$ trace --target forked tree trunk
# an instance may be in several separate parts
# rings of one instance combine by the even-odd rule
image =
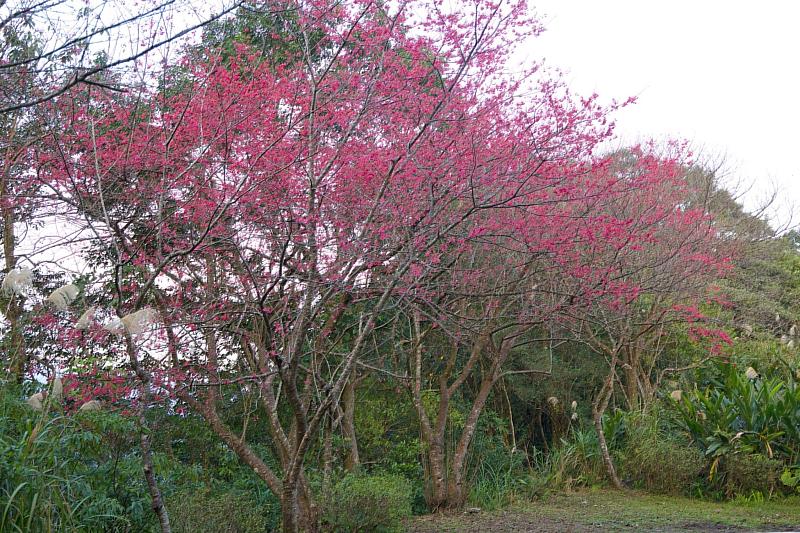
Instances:
[[[448,509],[457,509],[463,506],[466,499],[468,488],[465,483],[467,460],[480,417],[493,387],[499,378],[501,369],[510,352],[510,347],[504,347],[497,354],[488,372],[483,376],[478,393],[472,404],[452,457],[448,457],[444,443],[448,419],[449,401],[454,389],[441,383],[437,420],[432,428],[422,407],[421,401],[417,401],[417,408],[423,427],[422,436],[427,448],[427,456],[429,467],[430,492],[427,498],[429,506],[433,512]],[[483,338],[473,348],[473,355],[479,354],[488,346]]]
[[[512,343],[503,340],[498,348],[492,341],[490,323],[474,341],[468,358],[461,371],[454,375],[459,345],[454,342],[444,369],[439,378],[439,398],[437,418],[432,425],[425,411],[421,397],[423,338],[418,314],[414,318],[414,332],[417,339],[414,362],[413,398],[420,422],[422,440],[426,444],[429,469],[430,492],[426,498],[432,511],[461,508],[466,498],[465,475],[467,459],[480,416],[493,387],[501,375],[501,370],[511,351]],[[465,382],[488,349],[494,356],[487,372],[482,373],[479,391],[472,404],[452,457],[448,457],[444,445],[450,400]],[[512,331],[507,338],[515,338],[524,326],[519,326],[516,331]]]

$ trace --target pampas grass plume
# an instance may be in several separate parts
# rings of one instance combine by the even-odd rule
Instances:
[[[5,276],[2,283],[2,290],[5,295],[17,294],[21,294],[32,285],[33,274],[30,268],[24,267],[22,268],[15,268],[8,272]]]
[[[85,310],[83,314],[79,317],[75,324],[76,329],[83,330],[89,328],[94,321],[94,317],[96,309],[93,305]]]
[[[68,306],[77,296],[79,292],[79,288],[73,284],[67,284],[53,291],[47,299],[50,303],[54,305],[58,310],[63,311],[67,310]]]

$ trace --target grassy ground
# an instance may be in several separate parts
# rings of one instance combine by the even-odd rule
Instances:
[[[520,505],[494,513],[458,514],[421,517],[409,523],[408,531],[416,533],[453,532],[524,532],[643,531],[671,532],[690,531],[800,531],[800,499],[796,498],[758,503],[719,503],[676,497],[650,495],[633,492],[618,492],[602,490],[551,495],[543,501]]]

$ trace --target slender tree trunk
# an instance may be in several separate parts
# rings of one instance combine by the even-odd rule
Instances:
[[[600,390],[592,405],[592,413],[594,425],[598,440],[601,455],[609,477],[615,488],[620,489],[624,488],[618,476],[609,451],[603,429],[602,418],[606,410],[611,397],[613,393],[616,362],[616,353],[612,358],[610,373]]]
[[[152,459],[152,454],[149,435],[146,431],[146,424],[144,408],[142,408],[140,414],[140,422],[143,430],[140,439],[140,447],[142,454],[143,469],[151,497],[151,506],[158,518],[162,533],[170,533],[171,529],[168,512],[165,505],[155,476],[155,472]]]
[[[325,432],[323,438],[323,490],[328,491],[330,487],[330,481],[333,462],[333,434],[334,426],[333,415],[331,412],[328,416],[325,426]]]
[[[131,365],[141,384],[141,394],[139,400],[140,447],[142,454],[142,462],[145,479],[151,496],[151,506],[158,519],[162,533],[172,533],[167,509],[165,505],[155,476],[146,415],[146,410],[151,398],[150,389],[150,376],[142,367],[139,361],[136,348],[130,334],[126,333],[125,339]]]
[[[623,367],[625,375],[625,392],[629,410],[638,410],[641,405],[639,390],[640,352],[638,346],[634,345],[626,350],[627,354],[626,363]]]
[[[647,410],[655,397],[655,385],[650,378],[648,370],[641,368],[639,370],[640,388],[641,386],[640,393],[642,400],[642,406],[644,410]]]
[[[9,364],[8,371],[18,383],[22,383],[27,365],[27,354],[24,337],[22,333],[20,321],[22,314],[21,296],[12,293],[9,302],[7,309],[3,310],[10,322],[10,337]],[[3,250],[5,258],[5,269],[7,273],[16,267],[17,259],[15,253],[14,211],[12,207],[3,207],[2,212]],[[9,169],[6,169],[0,183],[0,199],[7,204]]]
[[[543,416],[543,411],[540,406],[537,410],[537,414],[536,418],[537,424],[545,453],[549,453],[549,446],[547,438],[544,430],[542,418]]]
[[[503,363],[507,354],[500,354],[488,374],[484,376],[478,393],[472,405],[454,455],[451,468],[451,474],[448,486],[448,492],[447,507],[453,509],[461,507],[465,501],[464,480],[466,461],[470,448],[471,442],[477,428],[477,424],[492,388],[499,376],[499,370]]]
[[[344,462],[345,471],[354,472],[359,468],[360,462],[360,458],[354,419],[355,413],[355,391],[357,384],[355,372],[348,381],[343,390],[342,399],[343,407],[342,430],[347,446],[347,451]]]

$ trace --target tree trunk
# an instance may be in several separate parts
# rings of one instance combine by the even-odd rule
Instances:
[[[342,431],[347,447],[347,451],[344,462],[345,471],[354,472],[359,468],[360,463],[360,459],[354,420],[355,410],[355,391],[357,383],[354,372],[343,389],[342,400],[343,406]]]
[[[150,385],[151,381],[150,376],[142,367],[139,361],[136,347],[130,334],[126,332],[125,337],[126,346],[131,365],[141,384],[139,403],[140,447],[142,454],[142,460],[144,476],[151,496],[151,506],[158,519],[162,533],[172,533],[167,510],[155,476],[149,433],[146,417],[146,411],[151,399]]]
[[[27,354],[24,337],[22,333],[20,321],[22,314],[21,296],[12,293],[10,299],[6,313],[10,323],[10,336],[9,365],[8,370],[14,380],[18,383],[22,383],[27,365]],[[5,269],[7,273],[16,267],[17,259],[15,253],[14,211],[12,207],[3,207],[2,212],[3,250],[5,258]],[[0,187],[0,199],[6,201],[8,192],[8,176],[4,173]]]
[[[334,426],[333,415],[329,413],[325,425],[325,431],[323,437],[323,491],[327,492],[330,488],[330,481],[333,464],[333,434]]]
[[[440,389],[440,394],[437,418],[433,425],[428,417],[422,399],[422,361],[423,349],[422,340],[424,336],[420,327],[420,320],[419,313],[414,313],[414,332],[416,339],[414,354],[412,397],[420,425],[420,438],[424,446],[424,453],[427,460],[427,471],[425,475],[426,486],[425,497],[428,508],[434,512],[439,510],[446,500],[447,484],[444,444],[445,425],[449,398],[447,388]]]
[[[639,409],[641,404],[639,390],[640,353],[638,346],[634,345],[629,347],[626,351],[627,355],[627,359],[626,363],[623,367],[625,378],[625,394],[629,410],[634,411]]]
[[[592,413],[594,425],[598,439],[599,446],[601,455],[609,477],[615,488],[620,489],[624,488],[618,476],[609,451],[603,429],[602,418],[607,408],[610,399],[613,393],[614,383],[614,377],[616,362],[616,354],[612,359],[610,374],[606,379],[592,406]]]
[[[464,503],[466,495],[464,489],[464,477],[466,465],[466,461],[470,447],[471,441],[477,428],[477,423],[494,384],[499,377],[499,370],[508,354],[508,350],[503,350],[498,356],[488,374],[484,376],[478,393],[471,408],[461,435],[453,458],[448,486],[448,495],[446,507],[452,509],[460,508]]]
[[[283,492],[281,496],[282,531],[285,533],[298,533],[299,529],[299,514],[297,498],[297,487],[284,479],[283,482]]]
[[[427,459],[428,469],[425,477],[429,484],[425,492],[425,498],[429,508],[432,512],[436,512],[445,506],[447,499],[447,460],[445,448],[446,417],[438,416],[432,428],[419,396],[415,394],[415,402],[422,429],[420,438],[426,450],[425,454]],[[440,398],[439,412],[447,412],[447,399]]]
[[[280,481],[270,468],[252,449],[246,442],[241,440],[221,419],[213,407],[200,402],[188,394],[181,394],[180,398],[190,404],[206,421],[214,433],[231,448],[236,455],[256,473],[258,477],[265,481],[270,490],[277,495],[282,494],[283,488]]]
[[[158,518],[162,533],[171,533],[171,528],[168,513],[156,480],[152,458],[152,453],[150,444],[149,436],[144,430],[140,437],[140,447],[142,451],[142,456],[143,468],[146,480],[151,496],[151,506]],[[144,425],[144,410],[140,415],[140,422]]]
[[[286,476],[283,480],[283,490],[281,494],[281,504],[282,532],[287,533],[312,533],[318,530],[316,507],[312,500],[309,488],[300,477],[293,478]]]
[[[537,414],[536,419],[538,428],[540,433],[540,436],[542,440],[542,446],[546,454],[549,454],[549,446],[546,434],[545,433],[542,420],[543,412],[541,407],[536,410]]]

